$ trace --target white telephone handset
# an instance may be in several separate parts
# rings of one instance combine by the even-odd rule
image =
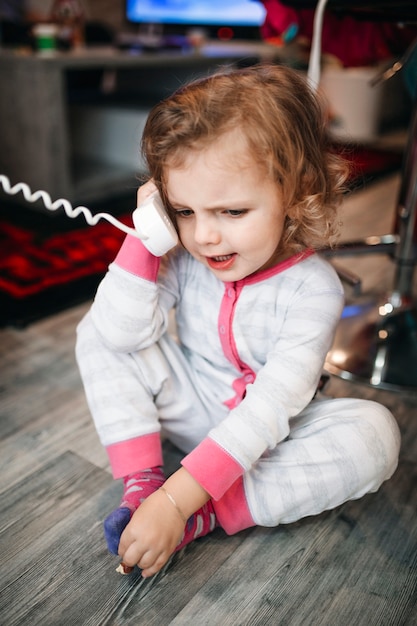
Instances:
[[[178,235],[164,208],[159,194],[156,192],[147,199],[136,208],[132,215],[133,223],[136,231],[147,236],[143,239],[143,243],[150,252],[156,256],[161,256],[164,254],[178,243]]]
[[[149,251],[156,256],[161,256],[178,243],[178,235],[166,213],[159,195],[157,192],[152,195],[134,211],[132,217],[134,225],[134,229],[127,226],[108,213],[100,213],[93,215],[89,209],[83,206],[73,207],[68,200],[62,198],[53,202],[49,194],[42,190],[32,192],[28,185],[24,183],[18,183],[12,186],[7,176],[0,174],[0,183],[5,193],[12,195],[22,192],[28,202],[42,201],[47,209],[53,211],[63,208],[68,217],[74,218],[82,214],[89,225],[96,225],[100,219],[104,219],[123,232],[138,237]]]

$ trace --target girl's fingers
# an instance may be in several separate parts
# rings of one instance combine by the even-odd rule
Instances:
[[[142,203],[154,193],[157,192],[157,188],[152,179],[151,179],[143,185],[138,188],[137,195],[137,206],[138,206]]]

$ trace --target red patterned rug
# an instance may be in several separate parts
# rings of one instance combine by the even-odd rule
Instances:
[[[95,226],[87,226],[83,219],[71,220],[64,215],[50,215],[18,205],[6,205],[0,202],[0,327],[10,325],[19,327],[87,300],[93,296],[99,282],[120,246],[125,235],[106,221],[101,221]],[[133,200],[123,199],[103,209],[117,216],[120,221],[131,225],[130,211],[126,205],[134,207]],[[126,209],[126,213],[120,213],[121,209]]]
[[[71,221],[64,215],[51,215],[18,205],[0,202],[0,326],[12,325],[19,327],[92,298],[99,282],[120,246],[125,234],[103,220],[94,226],[87,226],[81,217]],[[385,152],[355,148],[347,154],[352,163],[352,188],[356,188],[400,167],[402,156],[397,152]],[[130,225],[130,213],[134,207],[134,196],[130,195],[92,212],[108,211]]]

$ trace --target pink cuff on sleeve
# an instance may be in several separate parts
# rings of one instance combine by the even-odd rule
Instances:
[[[245,492],[243,477],[240,477],[227,491],[221,499],[217,501],[213,501],[213,505],[217,520],[220,525],[227,534],[231,535],[253,526],[256,525],[249,508]]]
[[[228,488],[245,472],[242,466],[233,459],[226,451],[221,448],[211,438],[206,438],[189,454],[182,460],[181,464],[210,495],[215,500],[220,499]]]
[[[155,282],[158,274],[160,263],[160,258],[155,256],[148,251],[141,241],[133,235],[127,235],[115,259],[115,264],[129,272],[150,281]]]
[[[142,436],[109,445],[106,448],[114,478],[117,479],[139,470],[163,465],[163,459],[159,432],[151,434]]]

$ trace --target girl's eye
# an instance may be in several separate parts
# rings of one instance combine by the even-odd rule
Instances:
[[[232,217],[238,217],[243,215],[247,213],[247,210],[243,209],[230,209],[225,212]]]
[[[185,218],[191,216],[193,213],[194,212],[190,209],[182,209],[174,211],[177,218]]]

